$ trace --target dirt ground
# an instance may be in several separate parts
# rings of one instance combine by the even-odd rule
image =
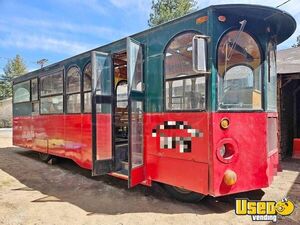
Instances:
[[[300,161],[290,160],[282,162],[283,171],[279,173],[270,188],[219,198],[208,197],[198,204],[189,204],[180,202],[173,199],[157,184],[150,188],[139,186],[129,190],[126,181],[107,176],[92,178],[89,171],[80,168],[70,160],[62,159],[55,165],[46,164],[39,161],[36,153],[12,146],[11,139],[11,130],[2,130],[0,132],[0,224],[73,224],[98,224],[113,225],[154,224],[166,224],[170,225],[181,224],[189,225],[206,224],[272,224],[272,222],[252,222],[251,216],[236,216],[234,212],[235,205],[234,200],[238,197],[246,197],[250,199],[279,200],[284,197],[288,197],[296,203],[296,209],[291,216],[279,219],[279,224],[300,224]]]

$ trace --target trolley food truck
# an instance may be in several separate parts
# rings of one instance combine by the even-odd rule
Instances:
[[[264,6],[235,4],[211,6],[183,17],[29,73],[13,80],[13,141],[14,145],[39,152],[40,158],[45,161],[55,156],[71,159],[81,167],[91,170],[93,176],[108,174],[128,181],[128,186],[133,187],[139,184],[150,185],[154,182],[162,183],[174,197],[186,201],[198,200],[207,195],[220,196],[267,187],[271,182],[278,169],[278,134],[276,96],[276,46],[291,36],[296,28],[296,22],[292,16],[281,10]]]

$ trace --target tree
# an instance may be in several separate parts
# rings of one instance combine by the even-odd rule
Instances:
[[[300,34],[297,38],[297,43],[291,46],[295,48],[296,47],[300,47]]]
[[[150,27],[153,27],[171,20],[185,15],[196,10],[197,8],[197,2],[193,0],[152,0],[152,4],[150,16],[148,23]]]
[[[0,75],[0,99],[2,99],[13,96],[12,95],[12,83],[13,79],[17,77],[26,73],[27,71],[26,65],[25,65],[24,61],[20,55],[16,55],[16,57],[8,61],[8,62],[6,65],[3,69],[4,73],[1,77]]]

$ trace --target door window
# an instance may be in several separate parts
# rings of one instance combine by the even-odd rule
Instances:
[[[141,101],[132,101],[131,106],[131,131],[130,133],[131,137],[132,163],[132,168],[134,168],[143,165],[143,102]]]
[[[95,84],[94,87],[96,90],[97,95],[104,95],[108,96],[111,95],[112,91],[112,84],[111,69],[112,71],[111,65],[111,61],[110,57],[104,57],[104,56],[100,54],[96,54],[95,57],[95,64],[96,62],[95,73],[96,73],[94,79]]]
[[[142,82],[143,84],[143,75],[142,77],[143,71],[143,56],[142,47],[140,44],[136,43],[134,43],[131,39],[128,55],[129,59],[130,57],[128,68],[129,74],[128,72],[128,77],[130,81],[129,83],[130,85],[129,89],[131,90],[143,92]]]

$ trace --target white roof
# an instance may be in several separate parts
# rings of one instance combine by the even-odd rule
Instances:
[[[277,54],[277,73],[280,74],[285,74],[300,73],[300,47],[295,47],[297,48],[292,48],[278,51]]]

